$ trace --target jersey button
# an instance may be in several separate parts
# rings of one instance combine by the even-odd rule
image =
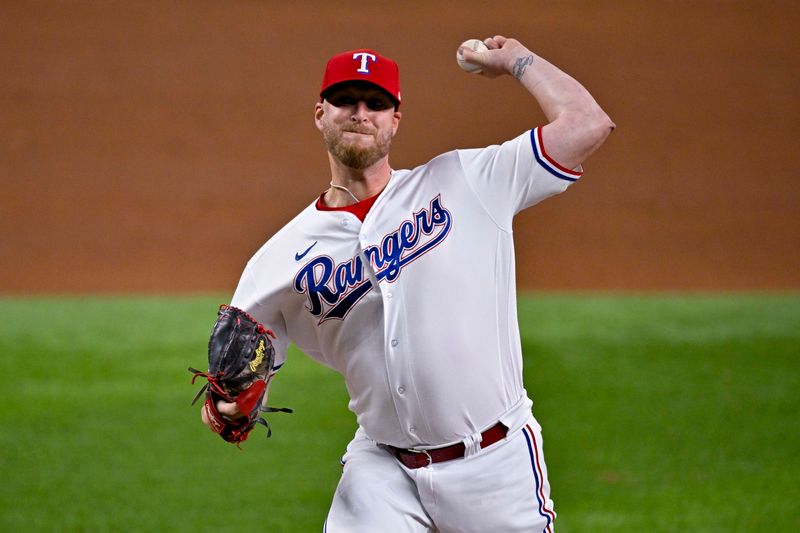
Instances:
[[[396,347],[399,343],[400,342],[396,339],[392,339],[390,344],[391,344],[392,347]]]
[[[394,295],[390,292],[389,291],[386,295],[387,299],[391,299],[393,296]]]
[[[403,386],[399,386],[397,390],[399,394],[403,395],[405,391],[405,387]]]
[[[409,432],[414,433],[416,431],[416,427],[412,425],[413,426],[409,426]]]

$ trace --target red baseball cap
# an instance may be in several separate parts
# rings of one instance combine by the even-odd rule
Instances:
[[[321,99],[328,89],[337,84],[349,81],[363,81],[371,83],[386,91],[394,100],[396,105],[400,105],[401,100],[399,80],[399,69],[397,63],[373,50],[367,49],[360,49],[345,52],[335,55],[328,61],[323,78],[320,94]]]

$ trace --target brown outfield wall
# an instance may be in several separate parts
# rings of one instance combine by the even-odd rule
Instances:
[[[528,289],[797,289],[800,285],[800,53],[796,36],[800,21],[800,2],[713,1],[403,2],[346,3],[195,0],[191,1],[5,2],[0,7],[0,293],[233,290],[244,262],[261,243],[326,187],[328,169],[322,145],[312,121],[312,108],[325,59],[334,52],[369,45],[397,59],[401,66],[405,113],[392,160],[395,167],[415,166],[446,150],[500,142],[544,121],[538,107],[512,79],[488,80],[462,73],[454,62],[455,47],[465,38],[500,33],[513,35],[584,83],[618,124],[618,130],[587,164],[585,178],[566,193],[522,214],[516,222],[520,287]]]

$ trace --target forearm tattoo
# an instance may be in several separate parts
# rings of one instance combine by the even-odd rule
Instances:
[[[512,72],[514,77],[520,81],[528,66],[532,65],[534,58],[532,54],[524,57],[517,58]]]

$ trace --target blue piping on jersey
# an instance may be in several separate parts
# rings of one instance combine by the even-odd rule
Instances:
[[[572,178],[565,175],[556,169],[553,168],[541,157],[536,148],[536,141],[534,136],[537,129],[532,129],[530,132],[530,137],[532,145],[532,148],[536,161],[551,174],[560,179],[572,182],[578,181],[578,178]]]

